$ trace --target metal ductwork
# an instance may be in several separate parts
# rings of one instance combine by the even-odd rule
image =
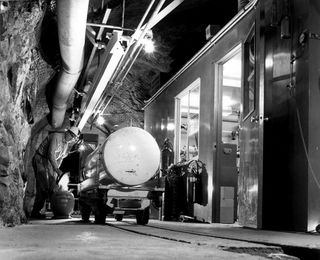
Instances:
[[[51,124],[55,128],[61,127],[63,123],[67,106],[68,99],[80,75],[83,65],[83,59],[85,38],[87,17],[89,0],[58,0],[57,3],[58,30],[60,51],[62,60],[62,68],[59,73],[55,90],[53,95],[52,110],[52,120]]]

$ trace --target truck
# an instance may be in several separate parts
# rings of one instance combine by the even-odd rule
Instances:
[[[135,215],[137,224],[144,225],[148,223],[150,215],[150,207],[151,203],[156,207],[160,207],[161,203],[161,199],[164,191],[164,181],[159,171],[160,159],[160,150],[156,141],[147,131],[137,127],[124,127],[110,134],[103,144],[97,147],[85,160],[85,165],[82,173],[83,177],[83,181],[79,183],[78,188],[80,213],[83,221],[89,221],[90,215],[93,214],[95,219],[95,223],[101,224],[104,223],[107,215],[113,215],[117,221],[121,221],[124,215]]]

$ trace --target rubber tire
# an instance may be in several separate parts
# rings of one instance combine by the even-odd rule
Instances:
[[[115,214],[115,216],[114,216],[116,221],[122,221],[123,219],[123,214]]]
[[[320,233],[320,224],[318,225],[317,225],[315,229],[317,233]]]
[[[89,222],[91,211],[91,207],[85,203],[81,201],[80,200],[79,206],[82,220],[85,222]]]
[[[150,208],[148,207],[143,210],[138,210],[136,213],[136,221],[138,225],[144,225],[148,224],[150,213]]]

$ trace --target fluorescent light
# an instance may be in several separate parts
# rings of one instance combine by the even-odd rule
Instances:
[[[241,53],[239,53],[233,57],[229,60],[223,64],[223,75],[224,77],[241,78],[241,64],[242,66],[241,57]]]
[[[167,126],[167,130],[170,131],[174,130],[175,128],[175,127],[174,123],[168,123]]]
[[[239,77],[239,79],[235,79],[224,77],[223,78],[223,86],[236,87],[240,88],[241,86],[241,81]]]
[[[96,105],[101,99],[103,92],[108,85],[111,78],[114,74],[119,63],[124,53],[123,47],[121,46],[120,41],[121,32],[115,30],[112,37],[109,41],[102,58],[102,61],[99,66],[93,80],[92,85],[90,89],[90,93],[88,93],[88,98],[82,112],[78,126],[80,130],[84,127],[87,121],[92,114]]]
[[[242,64],[241,59],[241,53],[239,53],[233,57],[229,60],[223,64],[223,86],[240,87],[241,85],[241,74],[242,70],[241,68]]]
[[[226,108],[228,108],[237,103],[234,99],[230,98],[230,96],[223,96],[223,106],[224,110]]]

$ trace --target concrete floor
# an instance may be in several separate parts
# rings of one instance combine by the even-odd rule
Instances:
[[[260,230],[248,228],[244,228],[236,224],[212,224],[192,223],[170,222],[164,222],[156,221],[153,225],[161,226],[165,225],[166,228],[184,230],[184,232],[196,232],[197,234],[206,235],[213,237],[222,238],[233,239],[242,241],[262,243],[263,244],[280,246],[289,247],[302,247],[300,248],[319,250],[320,252],[320,233],[313,232],[315,233],[284,232],[276,231]]]
[[[240,240],[259,239],[259,236],[254,237],[254,230],[248,230],[232,225],[221,225],[173,222],[162,222],[152,219],[149,224],[145,226],[136,225],[134,219],[126,219],[120,223],[108,218],[105,225],[98,225],[91,223],[84,223],[77,217],[65,220],[33,220],[28,224],[10,228],[0,228],[0,259],[120,259],[249,259],[298,259],[284,254],[281,248],[276,245],[265,245]],[[319,236],[315,236],[315,243],[311,245],[320,247]],[[271,235],[267,234],[265,238]]]

